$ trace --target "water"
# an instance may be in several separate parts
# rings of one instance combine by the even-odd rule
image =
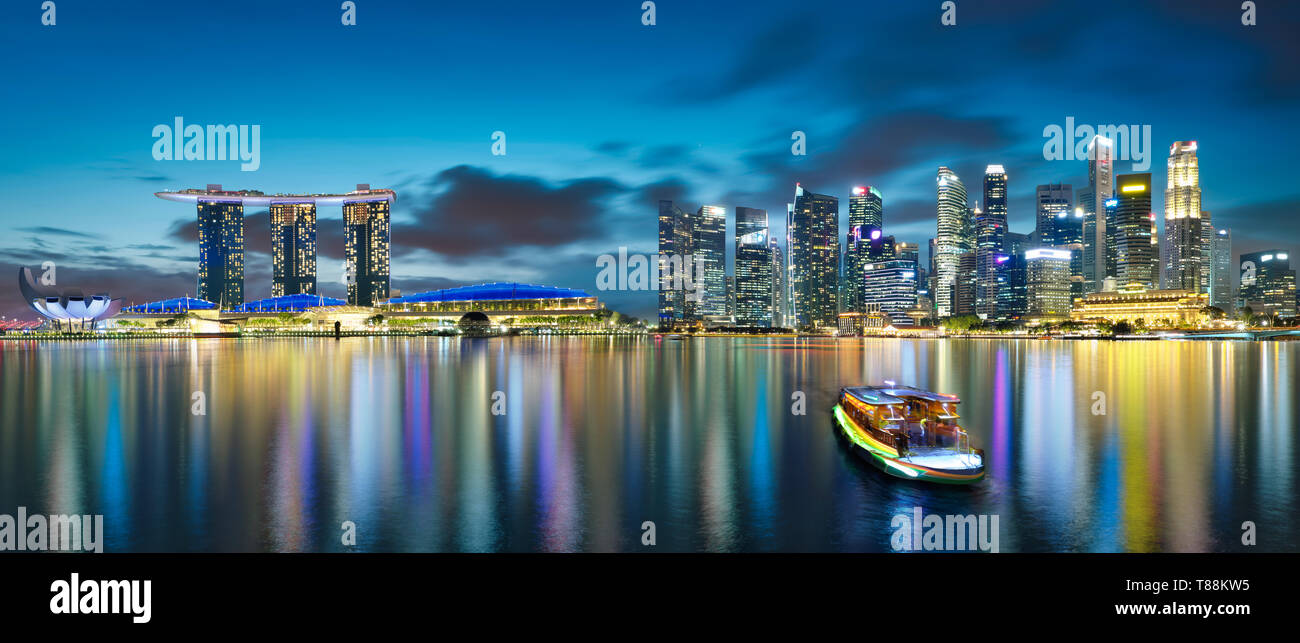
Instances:
[[[104,514],[106,551],[339,551],[344,520],[356,524],[357,549],[368,551],[641,550],[642,523],[655,522],[656,550],[761,551],[890,551],[891,517],[920,506],[925,513],[998,515],[1000,551],[1297,551],[1297,342],[1112,342],[1016,340],[900,340],[554,337],[477,339],[415,338],[0,342],[0,512]],[[839,387],[887,379],[959,395],[964,424],[988,459],[988,478],[972,487],[933,486],[889,478],[852,456],[834,436],[829,412]],[[1241,545],[1242,522],[1256,523],[1258,546]],[[806,397],[806,415],[791,414],[796,391]],[[504,415],[492,414],[495,391],[504,392]],[[1105,415],[1093,415],[1095,391],[1104,394]]]

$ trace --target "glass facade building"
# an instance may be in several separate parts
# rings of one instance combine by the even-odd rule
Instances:
[[[873,239],[879,239],[883,229],[883,197],[877,188],[859,186],[853,188],[850,199],[849,228],[846,238],[843,310],[847,312],[862,312],[863,269],[865,265],[874,259],[870,256],[870,245]]]
[[[1117,176],[1117,204],[1114,217],[1114,242],[1115,276],[1120,287],[1140,287],[1154,290],[1158,284],[1159,253],[1155,216],[1151,209],[1151,173],[1138,173]]]
[[[985,171],[984,180],[984,209],[972,219],[975,233],[976,278],[975,312],[985,318],[997,316],[997,306],[998,273],[996,269],[996,257],[1003,253],[1008,222],[1007,176],[1003,165],[988,165]]]
[[[1161,278],[1162,288],[1183,290],[1195,293],[1207,292],[1202,273],[1204,238],[1201,219],[1201,195],[1197,154],[1197,143],[1179,141],[1172,144],[1167,164],[1167,186],[1165,192],[1165,236],[1162,255],[1163,270]]]
[[[1240,300],[1245,307],[1249,307],[1254,314],[1276,315],[1283,318],[1296,317],[1296,271],[1289,266],[1289,253],[1284,250],[1267,250],[1258,252],[1242,254],[1239,262],[1240,278]]]
[[[243,289],[244,283],[244,211],[242,202],[235,200],[201,199],[197,201],[199,256],[197,298],[217,303],[221,309],[231,309],[244,303]]]
[[[793,295],[793,312],[797,328],[807,330],[837,328],[840,259],[838,227],[838,198],[814,193],[796,185],[794,203],[790,211],[790,248],[791,280],[790,289]]]
[[[342,205],[345,230],[345,256],[347,267],[347,301],[352,306],[375,306],[388,299],[390,292],[390,204],[388,199],[347,201]]]
[[[911,326],[914,322],[906,313],[916,307],[918,286],[916,266],[914,262],[902,260],[879,261],[864,265],[864,311],[859,311],[865,313],[868,309],[877,310],[888,316],[893,326]]]
[[[1083,211],[1083,272],[1086,292],[1100,291],[1106,277],[1115,275],[1108,271],[1107,257],[1113,257],[1113,250],[1107,245],[1112,236],[1109,222],[1106,217],[1105,203],[1114,197],[1114,143],[1110,138],[1097,135],[1087,145],[1089,186],[1081,196],[1078,205]]]
[[[1070,272],[1071,253],[1066,250],[1054,248],[1037,248],[1026,251],[1025,256],[1027,312],[1029,317],[1042,320],[1060,320],[1069,319],[1071,311]]]
[[[1233,263],[1231,229],[1221,229],[1216,232],[1212,240],[1210,290],[1210,305],[1217,307],[1230,314],[1235,311],[1237,296],[1236,288],[1237,282],[1237,273],[1234,268]]]
[[[967,240],[967,196],[965,187],[959,177],[947,167],[939,167],[936,178],[937,210],[937,231],[934,250],[934,301],[937,315],[941,318],[956,314],[958,273],[961,255],[970,249]]]
[[[767,229],[761,229],[742,236],[737,240],[735,259],[735,315],[737,327],[771,327],[773,323],[773,265],[772,248],[769,243]]]

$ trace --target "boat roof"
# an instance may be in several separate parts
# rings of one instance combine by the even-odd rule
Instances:
[[[906,398],[914,398],[945,403],[959,403],[960,399],[953,395],[942,394],[924,390],[909,386],[862,386],[858,387],[847,387],[845,391],[857,399],[867,404],[877,405],[894,404],[902,404],[906,402]]]

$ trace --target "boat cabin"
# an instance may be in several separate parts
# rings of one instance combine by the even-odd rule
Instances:
[[[969,449],[969,437],[959,424],[956,406],[960,401],[956,396],[940,394],[909,387],[852,387],[841,390],[841,406],[850,419],[879,442],[892,447],[901,455],[934,449],[965,451]]]

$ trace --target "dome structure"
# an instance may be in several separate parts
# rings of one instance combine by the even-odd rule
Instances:
[[[116,315],[121,307],[121,299],[112,299],[107,292],[86,296],[78,289],[70,289],[60,292],[50,291],[37,286],[30,269],[22,266],[19,270],[19,286],[25,302],[34,310],[47,319],[60,323],[81,324],[93,323]]]

